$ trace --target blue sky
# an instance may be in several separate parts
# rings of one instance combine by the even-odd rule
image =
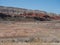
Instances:
[[[10,6],[8,7],[12,6],[10,7],[16,7],[23,8],[36,10],[40,10],[44,11],[51,12],[55,13],[60,14],[60,0],[0,0],[0,6]]]

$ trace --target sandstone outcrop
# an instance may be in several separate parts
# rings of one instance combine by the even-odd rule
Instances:
[[[29,21],[35,20],[34,21],[36,20],[37,21],[45,21],[56,20],[60,20],[60,16],[56,14],[52,13],[48,13],[44,11],[35,10],[31,10],[20,8],[8,7],[0,6],[0,18],[5,19],[3,20],[8,20],[6,19],[11,20],[16,20],[20,21],[21,20],[25,20],[25,19]]]

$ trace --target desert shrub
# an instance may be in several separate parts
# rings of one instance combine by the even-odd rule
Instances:
[[[38,17],[34,17],[35,20],[40,21],[45,21],[45,19],[43,18]]]
[[[51,42],[60,43],[60,41],[54,38]]]

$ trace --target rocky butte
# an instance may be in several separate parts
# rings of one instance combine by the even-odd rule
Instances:
[[[44,11],[36,10],[32,10],[20,8],[10,7],[0,6],[0,20],[11,20],[11,21],[15,20],[16,22],[16,20],[21,21],[23,20],[28,21],[47,21],[56,20],[60,20],[60,16],[57,14],[52,13],[48,13]]]

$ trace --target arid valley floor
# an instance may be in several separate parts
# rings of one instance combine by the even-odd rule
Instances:
[[[60,41],[60,21],[46,21],[40,22],[42,21],[38,22],[20,22],[6,21],[2,21],[4,22],[0,22],[0,45],[41,45],[39,44],[44,45],[51,45],[47,43],[59,43]],[[48,44],[43,44],[46,43]]]

